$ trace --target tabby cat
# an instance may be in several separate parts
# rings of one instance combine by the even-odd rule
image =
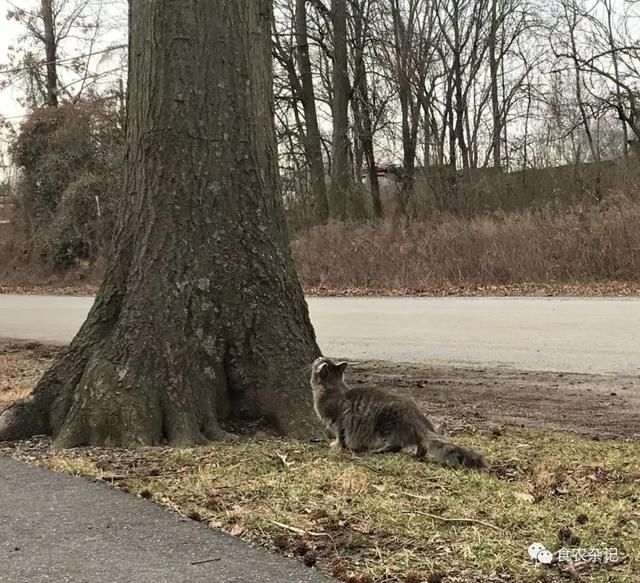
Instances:
[[[455,444],[438,433],[431,422],[410,398],[394,394],[378,389],[352,388],[344,382],[344,372],[347,366],[346,362],[335,363],[321,356],[312,363],[311,382],[315,410],[328,432],[334,436],[331,447],[347,449],[356,452],[397,452],[408,446],[417,446],[417,456],[422,459],[428,453],[447,466],[481,469],[486,467],[485,459],[480,453]]]

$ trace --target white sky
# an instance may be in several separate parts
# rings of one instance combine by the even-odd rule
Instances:
[[[127,43],[127,0],[96,0],[96,6],[102,6],[105,10],[101,13],[102,29],[103,33],[93,46],[92,53],[108,47]],[[7,65],[9,60],[8,53],[9,47],[16,44],[25,33],[25,29],[16,20],[7,20],[7,14],[12,5],[37,10],[41,0],[0,0],[0,65]],[[91,71],[99,72],[101,76],[93,81],[94,86],[113,87],[122,73],[120,67],[124,51],[120,49],[96,56],[91,60]],[[10,85],[0,89],[0,119],[4,119],[16,128],[23,119],[26,110],[17,102],[24,95],[20,85]],[[7,152],[7,130],[0,128],[0,180],[5,179],[13,171]],[[87,51],[87,46],[70,38],[65,41],[59,51],[58,58],[67,58],[81,55]],[[62,69],[59,73],[62,79],[71,85],[78,79]],[[45,57],[44,48],[40,48],[42,61]],[[0,70],[0,77],[7,75]]]
[[[10,21],[6,19],[6,15],[10,8],[8,0],[0,0],[0,63],[6,63],[8,47],[14,42],[21,32],[21,28],[19,24],[14,21]],[[16,97],[20,94],[18,88],[10,87],[0,92],[0,116],[7,117],[23,113],[23,110],[16,101]]]
[[[127,0],[111,0],[102,3],[104,10],[102,17],[105,24],[109,21],[109,30],[95,44],[92,51],[97,51],[114,44],[127,43]],[[12,8],[10,0],[0,0],[0,64],[6,64],[8,60],[8,47],[17,42],[20,37],[25,32],[23,27],[14,20],[6,19],[7,12]],[[23,114],[25,110],[17,103],[17,98],[21,96],[20,87],[10,87],[0,91],[0,117],[8,117]],[[79,55],[86,51],[86,47],[78,43],[76,47],[73,40],[67,39],[61,49],[60,59]],[[26,8],[37,9],[41,0],[13,0],[13,4]],[[113,68],[119,62],[106,60],[98,66],[97,61],[102,56],[97,56],[93,62],[98,70],[102,71]],[[109,79],[103,78],[98,83],[113,82],[113,78]],[[113,58],[119,57],[114,51]],[[44,49],[42,57],[44,60]]]
[[[105,0],[101,3],[106,9],[106,17],[111,19],[112,30],[94,48],[95,52],[108,45],[118,44],[126,42],[126,22],[127,0]],[[0,64],[6,64],[8,60],[7,55],[8,47],[16,42],[24,30],[21,25],[13,20],[7,20],[6,15],[12,6],[9,0],[0,0]],[[24,109],[18,104],[17,100],[21,95],[21,88],[10,86],[0,91],[0,118],[9,118],[24,114]],[[60,57],[68,57],[81,54],[86,50],[86,46],[74,46],[72,40],[64,44]],[[630,0],[611,0],[617,12],[621,13],[627,11],[632,10],[632,6],[639,6]],[[13,0],[13,4],[28,8],[37,8],[41,0]],[[640,30],[640,23],[636,18],[628,20],[628,24],[635,37],[635,32]],[[4,135],[0,130],[0,171],[3,165]],[[113,67],[114,61],[94,65],[100,71]],[[102,77],[99,82],[104,84],[113,83],[114,77]],[[391,152],[391,145],[389,145],[390,158],[397,158],[397,152]],[[15,124],[20,123],[20,119],[9,120]],[[0,70],[0,78],[4,74]],[[113,53],[114,58],[119,55]],[[100,0],[95,0],[97,5]],[[585,0],[591,2],[594,0]]]

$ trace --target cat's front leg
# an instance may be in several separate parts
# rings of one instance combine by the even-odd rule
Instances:
[[[335,449],[346,449],[346,446],[344,432],[340,427],[334,427],[332,428],[334,439],[330,443],[330,448]]]
[[[326,437],[331,440],[329,446],[332,449],[340,449],[340,442],[336,428],[330,425],[326,425],[324,431]]]

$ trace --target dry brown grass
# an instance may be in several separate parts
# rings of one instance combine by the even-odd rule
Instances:
[[[623,583],[640,580],[640,473],[640,448],[636,439],[592,439],[565,432],[509,427],[497,432],[467,415],[463,430],[456,430],[455,440],[484,452],[492,465],[490,472],[480,473],[446,469],[432,463],[419,463],[408,453],[389,455],[354,455],[329,449],[325,444],[300,443],[268,435],[188,449],[148,448],[127,451],[110,448],[81,448],[66,451],[52,450],[48,440],[40,439],[14,444],[0,444],[0,452],[56,470],[103,482],[162,505],[185,516],[288,555],[350,583],[394,583],[436,581],[451,583],[510,583],[559,582],[576,575],[585,583]],[[34,346],[0,349],[0,396],[6,400],[27,394],[56,351]],[[572,572],[565,564],[537,565],[527,557],[527,547],[536,540],[555,552],[561,548],[616,549],[618,561],[601,564],[587,561],[576,562]],[[460,388],[447,384],[447,394]],[[415,387],[415,377],[405,380]]]
[[[620,282],[616,289],[624,289],[629,283],[637,292],[640,282],[640,204],[611,198],[606,206],[578,208],[567,210],[540,209],[508,214],[498,213],[466,219],[445,214],[423,222],[400,225],[390,222],[349,226],[334,224],[311,230],[293,242],[294,255],[301,282],[306,289],[401,291],[420,293],[439,289],[466,288],[531,284],[569,284],[579,288],[606,282]]]
[[[431,463],[418,463],[410,454],[356,455],[332,451],[325,445],[299,443],[268,437],[188,449],[146,448],[130,451],[105,448],[84,448],[60,452],[51,450],[46,442],[19,445],[8,453],[49,468],[104,482],[164,506],[187,517],[299,559],[347,582],[396,583],[433,580],[441,574],[447,583],[509,583],[560,582],[571,576],[567,564],[539,565],[527,558],[527,547],[538,541],[554,552],[562,548],[617,549],[617,561],[600,564],[583,560],[573,566],[584,583],[622,583],[640,580],[640,513],[638,507],[640,449],[636,441],[595,441],[568,434],[512,429],[498,437],[482,433],[457,435],[458,441],[486,452],[493,469],[483,474],[443,468]]]
[[[0,352],[0,411],[11,403],[28,395],[39,378],[51,363],[56,351],[39,345],[17,345],[13,346],[3,346]]]
[[[297,271],[306,293],[310,295],[342,294],[507,295],[640,295],[640,203],[610,196],[601,207],[588,206],[566,209],[547,207],[535,210],[479,215],[472,218],[438,214],[429,220],[406,224],[391,221],[363,224],[332,224],[299,234],[292,244]],[[0,293],[38,293],[91,294],[96,292],[104,271],[103,263],[79,265],[69,271],[59,272],[40,266],[22,263],[16,233],[9,234],[0,245],[0,263],[6,266],[0,270]]]
[[[79,262],[73,269],[61,271],[40,263],[27,261],[25,234],[21,230],[20,222],[0,225],[0,293],[75,295],[87,295],[95,293],[102,279],[104,272],[104,260],[99,260],[90,265],[87,261]]]

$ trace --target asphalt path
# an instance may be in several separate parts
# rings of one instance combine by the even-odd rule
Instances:
[[[0,457],[0,582],[7,583],[246,583],[329,583],[329,579],[298,562],[252,546],[232,536],[172,513],[153,503],[96,483],[31,466],[7,457]]]

